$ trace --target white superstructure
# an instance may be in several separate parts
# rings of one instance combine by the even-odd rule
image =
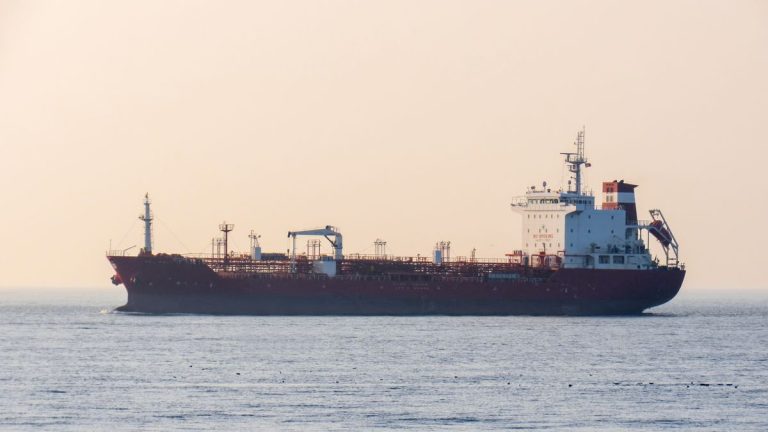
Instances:
[[[600,209],[595,207],[595,198],[591,192],[584,192],[581,183],[581,165],[589,166],[584,155],[584,130],[577,135],[577,153],[564,153],[575,182],[568,181],[568,191],[548,189],[545,181],[541,187],[530,187],[523,196],[514,199],[511,206],[514,211],[522,216],[522,242],[520,250],[511,255],[522,264],[534,266],[605,269],[649,269],[657,267],[640,233],[644,229],[658,238],[662,230],[671,237],[671,231],[667,225],[661,226],[637,221],[634,192],[635,185],[616,180],[602,183],[604,200]]]

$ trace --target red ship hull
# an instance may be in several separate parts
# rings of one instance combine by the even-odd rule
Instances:
[[[110,261],[128,292],[128,303],[117,310],[129,312],[154,313],[188,313],[254,315],[632,315],[669,301],[679,292],[685,275],[685,270],[663,267],[650,270],[614,270],[570,269],[548,270],[519,269],[508,279],[491,279],[479,277],[443,277],[429,276],[400,280],[396,277],[341,275],[331,278],[321,274],[272,274],[215,272],[202,262],[169,256],[145,256],[133,257],[111,256]]]

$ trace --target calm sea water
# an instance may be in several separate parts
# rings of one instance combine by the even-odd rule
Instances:
[[[644,316],[612,318],[512,317],[271,317],[155,316],[112,313],[111,309],[124,303],[124,292],[116,287],[97,291],[0,290],[0,429],[27,431],[52,430],[339,430],[414,429],[437,430],[741,430],[768,431],[768,297],[764,295],[696,295],[688,293]]]

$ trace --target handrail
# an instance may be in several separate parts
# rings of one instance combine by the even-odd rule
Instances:
[[[124,249],[111,249],[106,251],[106,255],[109,256],[126,256],[128,251],[136,247],[135,245],[134,245]]]
[[[382,261],[404,263],[432,263],[432,257],[428,256],[406,256],[384,255],[358,254],[348,254],[344,256],[343,261]],[[443,265],[460,264],[501,264],[510,263],[509,258],[474,258],[462,256],[457,256],[450,259],[443,259]],[[186,258],[197,259],[202,259],[212,262],[224,261],[224,256],[213,256],[209,253],[188,253],[180,255]],[[228,259],[231,263],[239,260],[247,262],[254,261],[248,253],[230,253]],[[302,260],[317,261],[334,257],[331,255],[310,256],[304,255],[297,255],[298,259]],[[260,261],[289,261],[291,257],[281,254],[275,254],[280,255],[280,259],[268,260],[263,259]],[[261,256],[269,255],[268,253]]]

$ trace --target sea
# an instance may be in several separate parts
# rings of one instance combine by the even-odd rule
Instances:
[[[731,290],[699,292],[683,290],[675,300],[637,317],[272,317],[126,314],[112,311],[126,301],[123,287],[97,289],[0,289],[0,431],[237,431],[432,430],[436,431],[529,430],[597,431],[629,430],[768,431],[768,293]]]

